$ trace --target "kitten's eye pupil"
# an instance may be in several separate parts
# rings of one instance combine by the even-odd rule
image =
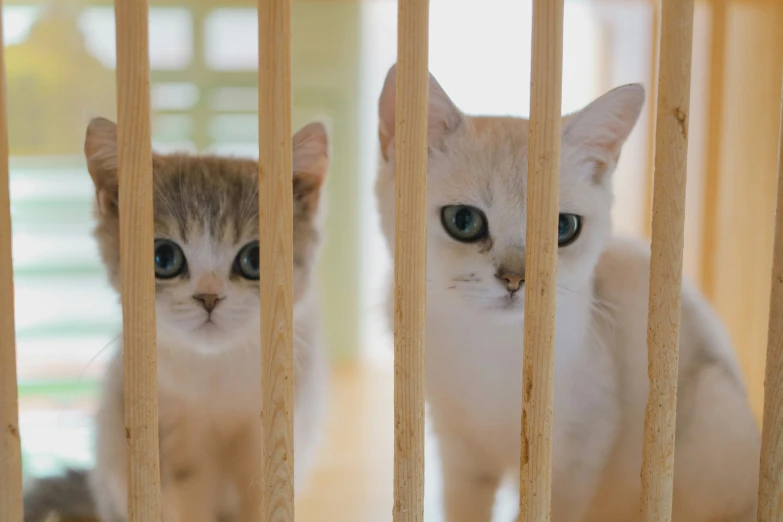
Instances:
[[[581,216],[565,213],[559,214],[558,235],[558,247],[564,247],[570,245],[577,239],[581,231]]]
[[[259,271],[259,252],[258,245],[249,250],[248,257],[248,262],[252,270]]]
[[[464,209],[459,210],[454,218],[454,222],[457,228],[462,231],[469,230],[470,226],[474,220],[473,215],[469,210],[462,208]]]
[[[175,277],[181,274],[185,271],[186,267],[185,257],[180,247],[172,241],[160,239],[155,241],[155,250],[154,256],[156,277],[160,279],[167,279]]]
[[[258,241],[253,241],[242,248],[236,258],[235,265],[235,270],[243,277],[250,280],[258,280],[260,276],[259,253]]]
[[[484,238],[488,235],[487,222],[486,218],[483,212],[477,208],[465,205],[452,205],[441,208],[441,218],[443,226],[446,232],[454,239],[461,242],[473,242]]]
[[[174,263],[174,252],[173,248],[169,245],[162,245],[156,253],[156,262],[161,268],[166,269],[170,268]]]

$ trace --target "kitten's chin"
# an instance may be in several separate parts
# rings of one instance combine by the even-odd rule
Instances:
[[[230,335],[229,331],[216,323],[208,320],[203,323],[192,331],[190,335],[197,339],[201,339],[211,344],[218,343],[227,339]]]
[[[471,299],[470,307],[475,309],[487,319],[492,320],[497,320],[506,323],[513,323],[517,322],[522,323],[524,318],[524,300],[522,295],[517,294],[513,296],[507,295],[477,300]]]
[[[196,325],[179,325],[175,327],[163,328],[158,334],[159,341],[193,353],[209,356],[218,356],[243,345],[244,337],[239,329],[233,330],[215,322],[206,321]]]
[[[521,296],[514,295],[512,296],[505,296],[493,299],[486,308],[487,311],[498,315],[501,319],[509,321],[523,321],[524,304]]]

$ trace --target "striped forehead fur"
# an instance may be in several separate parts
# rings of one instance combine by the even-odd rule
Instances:
[[[173,154],[167,155],[153,154],[153,187],[155,232],[157,237],[175,236],[186,242],[208,234],[217,244],[235,244],[259,237],[259,232],[258,181],[259,164],[256,160],[204,155]],[[325,127],[319,123],[310,123],[293,136],[293,162],[292,183],[294,262],[297,267],[311,266],[319,238],[318,227],[320,192],[328,166],[328,146]],[[116,125],[108,120],[96,119],[89,124],[85,146],[85,154],[96,191],[97,238],[112,281],[117,283],[119,268],[119,242]]]
[[[237,242],[244,236],[258,234],[258,194],[257,165],[254,161],[207,156],[172,155],[168,156],[156,156],[153,162],[154,180],[154,209],[156,228],[176,226],[180,237],[187,241],[195,234],[207,233],[213,237],[225,239],[229,242]]]

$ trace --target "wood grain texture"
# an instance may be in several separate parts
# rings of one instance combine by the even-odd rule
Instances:
[[[642,476],[642,520],[649,522],[671,521],[672,507],[677,384],[684,230],[691,66],[694,8],[694,0],[662,0],[660,54],[656,135],[655,175],[653,197],[652,235],[647,343],[648,347],[650,391],[646,409]]]
[[[398,4],[398,68],[396,98],[396,199],[394,287],[395,306],[394,319],[395,370],[394,385],[394,493],[393,522],[422,522],[424,510],[424,389],[427,238],[426,211],[428,144],[428,105],[429,95],[428,43],[429,0],[400,0]]]
[[[261,522],[292,522],[294,518],[294,383],[293,360],[293,298],[292,287],[293,267],[291,87],[291,0],[258,0],[259,34],[259,226],[260,266],[261,350],[261,456],[259,481]]]
[[[778,160],[777,203],[771,284],[768,340],[764,389],[764,403],[761,456],[759,480],[759,501],[758,522],[777,522],[783,519],[783,94],[782,92]]]
[[[128,497],[129,522],[146,522],[160,519],[160,479],[158,434],[157,371],[154,263],[153,189],[150,117],[150,78],[148,40],[148,2],[144,0],[117,0],[115,4],[117,57],[118,133],[118,160],[121,270],[125,404],[125,425],[127,449]]]
[[[705,146],[702,231],[701,254],[701,289],[707,298],[711,300],[715,297],[715,257],[717,253],[717,243],[720,230],[718,226],[719,183],[722,145],[723,125],[724,120],[722,107],[725,93],[726,26],[727,0],[714,0],[710,6],[710,41],[708,109],[707,114],[707,142]]]
[[[0,49],[0,521],[21,522],[23,518],[21,453],[18,414],[17,374],[15,338],[11,221],[9,187],[8,136],[6,98],[5,63],[4,52]],[[2,41],[2,0],[0,0],[0,41]]]
[[[555,315],[561,135],[561,112],[564,0],[537,0],[533,5],[533,24],[531,69],[530,136],[528,160],[526,232],[526,261],[523,380],[523,398],[520,483],[520,522],[544,522],[550,520],[551,498],[552,423]]]

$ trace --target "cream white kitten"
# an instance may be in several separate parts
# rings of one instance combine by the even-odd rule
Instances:
[[[165,522],[215,522],[219,514],[231,515],[237,522],[255,521],[259,499],[252,485],[261,461],[257,420],[260,407],[260,316],[258,281],[260,277],[258,237],[269,232],[258,228],[258,167],[256,161],[204,156],[153,156],[159,408],[162,496]],[[295,411],[295,470],[297,486],[301,486],[321,426],[326,388],[326,361],[318,339],[314,293],[310,281],[320,236],[316,222],[320,191],[328,163],[326,129],[316,122],[301,129],[293,138],[294,299]],[[126,521],[127,494],[122,352],[118,351],[105,379],[97,421],[97,462],[89,481],[102,522]],[[116,126],[107,120],[96,119],[88,127],[85,148],[90,173],[96,188],[96,235],[111,284],[120,292],[119,275]]]
[[[496,490],[505,473],[519,474],[525,259],[525,196],[527,172],[528,121],[517,118],[471,117],[460,112],[434,78],[430,77],[428,196],[428,283],[426,358],[427,396],[442,455],[446,520],[450,522],[484,522],[489,521]],[[640,242],[612,238],[610,212],[612,200],[611,180],[622,146],[634,126],[643,104],[644,92],[640,85],[628,85],[611,91],[563,121],[561,168],[554,397],[552,521],[557,522],[630,522],[639,519],[643,423],[648,390],[646,335],[650,249]],[[754,521],[760,439],[730,339],[712,310],[694,287],[685,282],[683,292],[673,521],[677,522]],[[385,238],[393,252],[395,199],[394,158],[395,69],[391,69],[379,102],[381,161],[377,194]]]

